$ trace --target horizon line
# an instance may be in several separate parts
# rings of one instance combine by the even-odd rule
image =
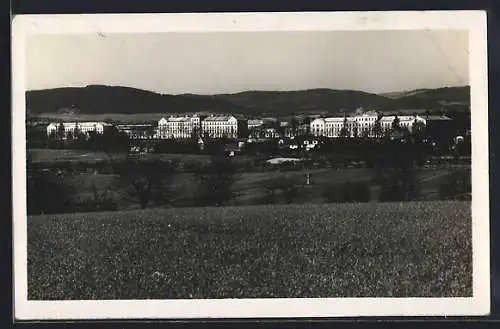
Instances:
[[[83,86],[69,86],[35,89],[26,89],[25,92],[36,92],[60,89],[82,89],[90,87],[109,87],[133,89],[137,90],[144,91],[163,96],[184,96],[189,95],[206,96],[229,95],[234,95],[247,92],[300,92],[318,90],[345,91],[354,91],[377,95],[382,95],[386,94],[410,92],[422,90],[432,90],[450,88],[459,88],[470,87],[470,84],[462,85],[447,85],[439,87],[424,87],[412,89],[406,89],[389,91],[379,92],[373,92],[360,89],[342,89],[322,87],[302,89],[290,89],[286,90],[272,89],[249,89],[232,92],[208,93],[196,93],[192,92],[176,93],[163,93],[151,90],[123,85],[92,84],[91,84]]]

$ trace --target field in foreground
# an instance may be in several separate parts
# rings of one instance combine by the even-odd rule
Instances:
[[[35,216],[28,217],[28,297],[32,300],[77,299],[130,299],[284,297],[459,297],[472,295],[472,262],[470,202],[441,202],[434,202],[232,207],[216,208],[151,209],[142,211]]]

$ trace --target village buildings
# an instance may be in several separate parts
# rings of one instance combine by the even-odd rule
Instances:
[[[213,115],[204,116],[196,114],[163,117],[155,124],[148,123],[122,124],[114,125],[118,130],[127,134],[130,139],[177,139],[182,140],[193,139],[197,141],[209,138],[223,138],[245,140],[291,139],[303,137],[327,138],[350,137],[361,137],[376,138],[385,136],[389,131],[393,130],[396,120],[401,131],[413,132],[416,122],[424,126],[429,125],[429,130],[433,136],[444,137],[448,140],[453,132],[446,129],[451,119],[445,116],[395,115],[380,115],[381,112],[371,111],[361,112],[359,111],[349,116],[325,117],[312,117],[290,118],[286,120],[271,120],[267,118],[246,120],[241,117],[233,115]],[[88,135],[92,130],[101,135],[106,128],[113,125],[103,122],[68,122],[64,123],[50,123],[47,127],[47,136],[61,131],[61,124],[66,135],[77,130]]]
[[[63,122],[59,123],[49,123],[46,129],[47,131],[47,137],[56,134],[60,129],[64,130],[65,138],[69,134],[75,135],[75,132],[79,132],[84,134],[88,136],[92,132],[99,134],[103,134],[105,129],[112,126],[111,124],[104,122]]]
[[[204,119],[201,124],[202,132],[202,136],[207,136],[211,138],[220,138],[224,137],[231,138],[238,138],[238,120],[234,116],[228,115],[230,116],[210,116]]]
[[[200,124],[201,118],[197,115],[193,115],[191,116],[183,116],[177,117],[171,116],[166,119],[162,117],[158,122],[157,138],[162,139],[183,139],[192,138],[194,134],[198,134],[200,130]]]
[[[397,119],[399,121],[398,126],[411,132],[415,123],[426,124],[426,120],[419,116],[410,115],[398,116],[379,116],[379,114],[373,111],[363,113],[353,116],[337,117],[317,118],[311,121],[310,126],[310,131],[313,136],[322,136],[330,138],[339,137],[353,137],[357,136],[374,137],[392,129],[394,121]],[[378,124],[380,132],[376,132]]]

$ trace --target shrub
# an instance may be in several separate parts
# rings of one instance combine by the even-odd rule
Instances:
[[[117,203],[111,198],[107,196],[103,196],[97,200],[93,198],[88,198],[82,199],[75,201],[73,208],[73,212],[87,212],[110,211],[114,211],[118,209]]]
[[[299,184],[299,183],[296,178],[289,177],[285,176],[282,180],[281,187],[281,191],[282,191],[285,202],[289,204],[295,202],[299,199],[302,194],[303,186]]]
[[[75,192],[72,186],[65,181],[67,174],[62,171],[43,170],[32,168],[28,163],[27,178],[27,210],[28,214],[43,214],[72,212],[73,208]]]
[[[273,204],[277,203],[277,193],[281,187],[281,183],[279,178],[276,178],[265,181],[263,184],[263,186],[265,193],[264,197],[262,199],[262,203],[267,204]]]
[[[120,176],[125,196],[131,200],[137,202],[142,209],[147,208],[152,201],[157,205],[171,202],[170,186],[177,168],[178,162],[174,161],[167,162],[157,161],[146,161],[129,159],[123,162],[114,164],[113,167],[115,173]]]
[[[381,178],[380,185],[381,189],[379,199],[383,202],[408,201],[418,200],[421,193],[421,186],[417,171],[412,165],[404,168],[387,168]]]
[[[416,161],[416,157],[412,150],[400,145],[400,142],[386,142],[385,150],[376,160],[373,170],[373,183],[380,185],[380,191],[379,200],[388,202],[417,200],[420,198],[421,186],[419,178],[419,171],[415,165]]]
[[[335,184],[326,186],[323,191],[323,195],[327,201],[332,203],[337,202],[367,202],[371,200],[371,195],[370,186],[368,182],[346,182],[342,184]]]
[[[289,204],[297,201],[302,195],[303,190],[303,186],[296,177],[291,176],[285,174],[272,179],[268,180],[264,183],[263,187],[265,191],[265,195],[262,199],[263,203],[272,204],[279,203],[280,198],[284,202]]]
[[[439,188],[439,192],[440,198],[447,200],[450,199],[470,199],[472,190],[472,186],[471,173],[469,170],[455,170],[447,174],[444,181]]]
[[[200,206],[221,206],[226,204],[233,199],[234,193],[231,188],[235,181],[235,169],[229,159],[214,157],[210,163],[206,165],[204,165],[195,172],[195,176],[198,181],[198,187],[196,196],[195,205]]]

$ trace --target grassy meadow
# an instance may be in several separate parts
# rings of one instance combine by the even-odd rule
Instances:
[[[310,170],[310,185],[305,186],[301,196],[296,201],[300,203],[322,204],[326,202],[323,193],[325,187],[332,184],[341,184],[347,182],[367,182],[370,186],[372,198],[376,200],[379,192],[379,186],[373,182],[373,170],[368,168],[327,168],[315,168]],[[238,172],[235,176],[235,182],[231,188],[234,193],[234,197],[231,201],[231,205],[236,206],[254,205],[261,203],[266,194],[266,183],[285,174],[289,177],[297,178],[298,183],[306,184],[306,177],[304,172],[300,170],[282,172],[278,170],[267,170],[259,172],[252,171]],[[116,203],[119,209],[129,210],[140,207],[137,202],[123,197],[123,187],[119,176],[109,173],[88,171],[90,172],[76,173],[66,178],[66,182],[70,184],[76,192],[76,198],[82,200],[92,198],[94,185],[98,191],[109,190],[109,194]],[[72,150],[33,149],[28,151],[34,162],[53,162],[64,161],[91,162],[108,159],[104,152],[95,152]],[[197,182],[193,174],[188,172],[177,172],[168,187],[172,197],[170,204],[177,207],[190,206],[197,189]],[[445,179],[451,169],[444,167],[431,167],[419,169],[419,176],[421,187],[421,200],[434,200],[439,199],[439,187]],[[209,161],[211,155],[197,154],[150,154],[145,156],[167,160],[175,158],[187,163],[203,163]],[[250,158],[242,156],[232,160],[243,162]],[[115,159],[119,159],[119,155]]]
[[[314,297],[463,297],[472,295],[472,262],[470,201],[439,201],[434,202],[378,203],[317,205],[286,205],[204,208],[152,209],[113,212],[28,216],[28,299],[33,300],[82,299],[141,299]]]
[[[373,173],[368,169],[360,168],[339,170],[327,168],[312,170],[310,176],[310,184],[302,192],[303,196],[296,201],[303,203],[324,203],[323,188],[330,184],[348,182],[370,182]],[[115,200],[119,204],[121,209],[133,209],[139,207],[135,201],[122,199],[122,185],[119,176],[111,174],[89,173],[79,173],[66,180],[77,192],[76,198],[91,198],[94,186],[101,191],[108,189]],[[266,192],[264,185],[268,181],[283,174],[277,170],[268,172],[246,172],[236,174],[236,181],[232,188],[235,196],[231,202],[234,206],[252,205],[259,202]],[[197,181],[192,173],[176,173],[173,180],[168,187],[169,191],[173,192],[171,201],[173,206],[189,205],[189,201],[194,197],[197,187]],[[421,172],[422,190],[422,199],[432,200],[438,197],[438,188],[448,171],[444,169],[429,169]],[[293,171],[286,174],[291,177],[296,177],[305,184],[306,178],[302,171]],[[370,187],[372,195],[376,198],[378,187],[374,184]]]

